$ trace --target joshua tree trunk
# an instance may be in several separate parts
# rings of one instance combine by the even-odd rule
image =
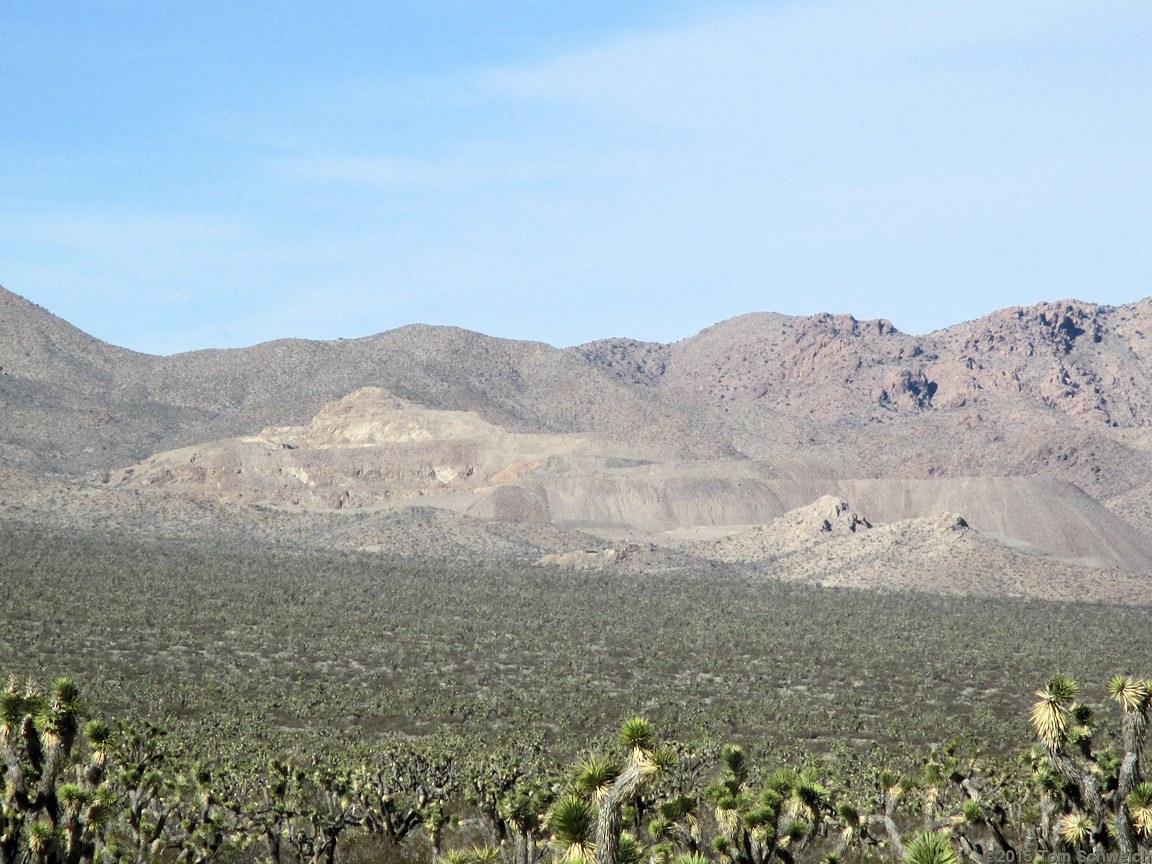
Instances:
[[[597,864],[619,864],[619,846],[622,827],[622,809],[637,793],[643,784],[647,776],[642,766],[634,763],[628,766],[618,777],[601,803],[596,825],[595,859]]]
[[[541,850],[531,832],[525,829],[516,831],[510,841],[513,845],[513,864],[537,864],[541,856]]]
[[[1098,781],[1086,768],[1066,755],[1062,750],[1049,746],[1047,749],[1050,762],[1060,775],[1077,786],[1085,808],[1093,817],[1103,822],[1105,806]]]
[[[1142,713],[1125,714],[1123,730],[1125,756],[1120,766],[1116,798],[1119,803],[1116,814],[1116,833],[1118,850],[1122,861],[1137,861],[1137,838],[1127,801],[1139,778],[1140,772],[1139,758],[1142,747],[1142,739],[1147,717]]]

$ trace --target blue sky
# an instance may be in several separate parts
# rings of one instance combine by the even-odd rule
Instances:
[[[737,313],[848,311],[860,318],[886,317],[907,333],[925,332],[1005,307],[1070,296],[1117,305],[1152,293],[1152,5],[1146,2],[805,0],[747,3],[636,0],[420,2],[8,2],[0,9],[0,283],[108,342],[155,353],[245,345],[280,337],[356,337],[415,322],[457,325],[495,335],[569,345],[613,335],[672,342]]]

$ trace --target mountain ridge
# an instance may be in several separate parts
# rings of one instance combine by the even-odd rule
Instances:
[[[117,507],[117,492],[304,510],[432,505],[449,515],[437,518],[593,532],[606,543],[653,541],[674,549],[684,534],[766,523],[827,493],[844,497],[881,523],[932,517],[957,504],[959,515],[990,537],[998,534],[1024,552],[1071,565],[1152,573],[1152,297],[1116,308],[1072,300],[1013,307],[921,336],[909,336],[884,319],[860,321],[850,315],[752,313],[720,322],[670,344],[619,338],[559,349],[541,342],[506,340],[459,328],[416,324],[352,340],[283,339],[239,349],[205,349],[160,358],[108,345],[15,295],[0,288],[0,466],[62,481],[68,489],[92,487],[86,506]],[[432,434],[406,443],[372,439],[370,459],[345,447],[348,437],[333,425],[327,445],[315,439],[318,418],[357,412],[362,429],[388,422],[388,412],[407,411],[438,430],[453,416],[477,418],[455,438]],[[388,394],[355,406],[356,393]],[[533,550],[555,554],[554,538]]]

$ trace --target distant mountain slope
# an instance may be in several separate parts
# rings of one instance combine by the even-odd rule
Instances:
[[[858,321],[847,315],[819,315],[801,319],[760,312],[721,322],[688,339],[666,346],[611,339],[571,349],[597,368],[681,404],[707,404],[746,414],[748,405],[808,424],[818,442],[851,440],[864,460],[861,473],[925,477],[944,474],[1052,472],[1100,495],[1124,492],[1152,466],[1137,433],[1152,426],[1152,363],[1148,362],[1152,329],[1151,299],[1116,308],[1070,301],[1003,310],[977,320],[923,336],[902,334],[886,321]],[[735,447],[759,458],[754,435],[736,433]]]
[[[707,412],[671,405],[618,384],[567,353],[543,344],[496,339],[456,328],[412,326],[361,339],[321,342],[282,340],[242,349],[198,351],[164,358],[135,354],[89,338],[50,314],[0,288],[3,297],[0,351],[0,403],[6,410],[0,433],[0,457],[10,464],[74,474],[123,466],[162,450],[253,432],[267,426],[305,423],[327,403],[365,386],[377,386],[429,407],[476,412],[489,421],[516,431],[589,432],[611,439],[630,439],[639,434],[667,452],[698,455],[729,452],[722,430],[706,419]]]
[[[161,359],[148,383],[154,392],[167,387],[178,398],[246,418],[244,432],[265,426],[305,423],[325,404],[364,386],[381,387],[400,397],[432,408],[476,412],[482,419],[513,431],[592,433],[610,438],[628,438],[643,430],[663,447],[686,452],[715,452],[718,446],[710,435],[702,434],[681,408],[616,384],[565,352],[542,343],[499,339],[456,328],[413,325],[362,339],[327,342],[281,341],[229,352],[198,352]]]
[[[102,392],[113,384],[117,376],[127,369],[146,367],[151,358],[99,341],[42,308],[0,287],[0,375],[22,381],[51,383],[80,392]]]
[[[79,473],[120,464],[132,454],[141,454],[165,443],[174,431],[195,420],[195,415],[167,402],[122,392],[122,382],[145,377],[156,359],[103,343],[20,297],[0,287],[0,463],[64,473]]]
[[[847,315],[786,316],[761,312],[724,321],[669,346],[614,338],[562,350],[537,342],[498,339],[456,328],[415,325],[355,340],[281,340],[242,349],[198,351],[161,358],[105,345],[12,293],[0,289],[0,466],[13,478],[53,473],[77,488],[98,489],[103,513],[120,501],[147,519],[140,494],[161,502],[173,520],[199,520],[197,507],[263,519],[250,505],[309,511],[310,526],[327,510],[357,511],[395,537],[409,529],[429,534],[412,548],[436,548],[435,533],[450,530],[491,548],[554,551],[518,537],[568,537],[573,530],[673,544],[677,532],[763,524],[830,493],[885,525],[952,511],[962,515],[996,552],[1132,572],[1152,572],[1152,298],[1117,308],[1068,300],[1005,310],[920,337],[901,333],[885,320],[859,321]],[[434,516],[377,515],[397,505],[440,508]],[[388,437],[408,421],[423,430],[418,441]],[[504,541],[479,526],[516,526]],[[18,508],[18,487],[2,503]]]
[[[754,402],[791,415],[864,419],[884,416],[880,412],[917,412],[977,405],[1000,393],[1116,427],[1146,427],[1152,424],[1152,302],[1151,298],[1124,307],[1107,307],[1070,300],[1002,310],[973,321],[922,336],[903,334],[885,320],[859,321],[850,316],[825,314],[802,318],[757,312],[721,322],[672,346],[626,340],[601,340],[571,350],[623,382],[656,388],[669,397],[725,402]]]
[[[662,460],[646,441],[626,445],[580,435],[512,432],[483,420],[477,413],[424,408],[378,388],[364,388],[322,409],[308,425],[268,428],[255,435],[195,445],[158,454],[113,476],[113,489],[167,489],[203,499],[309,509],[371,509],[402,502],[430,504],[488,520],[516,523],[556,524],[619,536],[621,532],[660,533],[684,529],[765,522],[823,495],[840,495],[883,522],[929,517],[946,510],[963,514],[975,527],[1019,549],[1083,565],[1152,573],[1152,541],[1074,485],[1050,476],[899,478],[842,478],[794,466],[735,459]]]
[[[513,431],[584,434],[618,442],[644,442],[665,458],[746,457],[783,464],[805,464],[842,477],[1052,473],[1100,496],[1121,494],[1152,469],[1140,432],[1152,426],[1152,367],[1146,360],[1146,333],[1152,334],[1152,299],[1116,309],[1071,301],[1010,310],[919,338],[900,333],[885,321],[861,322],[846,316],[789,317],[766,313],[740,316],[670,346],[611,339],[563,351],[540,343],[496,339],[456,328],[412,326],[361,339],[320,342],[281,340],[244,349],[199,351],[164,358],[135,354],[94,339],[0,288],[0,396],[7,416],[0,432],[0,457],[8,463],[72,473],[121,467],[162,450],[309,421],[324,405],[368,385],[431,408],[474,411],[485,420]]]

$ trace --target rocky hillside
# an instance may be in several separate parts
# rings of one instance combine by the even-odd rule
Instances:
[[[768,313],[747,314],[718,324],[672,346],[613,339],[581,346],[572,351],[623,382],[655,389],[676,400],[755,403],[789,415],[878,419],[889,413],[914,413],[987,404],[1004,394],[1113,427],[1147,427],[1152,423],[1151,372],[1145,360],[1152,347],[1144,333],[1152,331],[1152,298],[1119,309],[1072,301],[1001,310],[981,319],[920,337],[901,333],[886,320],[860,321],[843,314],[797,318]]]
[[[804,426],[814,443],[856,475],[922,477],[976,473],[1019,474],[1051,472],[1104,496],[1118,494],[1147,474],[1147,433],[1152,423],[1152,372],[1145,333],[1152,333],[1151,299],[1117,308],[1067,301],[999,311],[979,320],[923,336],[904,335],[884,320],[862,322],[841,314],[794,318],[773,314],[750,314],[712,326],[694,337],[666,346],[618,340],[591,343],[572,350],[599,370],[679,404],[723,406],[732,417],[733,445],[744,454],[773,458],[779,442],[759,439],[754,419],[777,414]]]
[[[1111,572],[1065,562],[1044,561],[994,537],[972,529],[963,518],[951,512],[874,526],[846,502],[827,495],[774,521],[722,540],[697,544],[691,551],[702,558],[749,564],[766,576],[833,587],[882,590],[926,590],[946,594],[1014,596],[1067,601],[1102,601],[1133,604],[1147,603],[1147,577],[1135,574]]]
[[[146,497],[162,502],[172,531],[199,506],[248,529],[262,518],[310,520],[300,537],[320,537],[318,514],[360,514],[382,525],[377,512],[417,532],[478,538],[493,526],[517,526],[507,548],[587,562],[609,548],[676,547],[769,524],[827,494],[844,501],[878,528],[953,512],[997,550],[1034,561],[1152,574],[1152,371],[1145,334],[1152,334],[1152,299],[1117,308],[1070,301],[1006,310],[935,333],[911,337],[886,322],[829,315],[795,318],[766,313],[740,316],[669,346],[615,338],[572,348],[498,339],[455,328],[412,326],[356,340],[284,340],[242,349],[153,357],[103,344],[15,295],[0,289],[0,466],[18,478],[55,476],[64,499],[115,523],[117,508]],[[22,481],[5,489],[4,513],[27,505],[30,519],[44,516],[43,502]],[[396,508],[434,507],[435,518],[401,519]],[[371,534],[354,532],[356,549],[375,546]],[[906,531],[892,549],[915,547]]]
[[[319,342],[284,340],[243,349],[151,357],[105,345],[0,288],[0,376],[6,421],[0,437],[5,462],[73,474],[119,468],[166,449],[308,422],[326,405],[364,387],[377,387],[427,408],[474,412],[487,422],[518,432],[582,434],[617,442],[645,441],[663,458],[751,458],[839,476],[908,476],[1053,473],[1099,495],[1119,495],[1148,471],[1147,438],[1152,426],[1152,367],[1146,360],[1145,333],[1152,333],[1152,299],[1116,309],[1069,301],[1001,312],[925,336],[908,336],[884,321],[860,322],[848,316],[819,315],[804,319],[757,313],[726,321],[670,346],[615,339],[562,350],[538,343],[496,339],[456,328],[412,326],[362,339]]]

